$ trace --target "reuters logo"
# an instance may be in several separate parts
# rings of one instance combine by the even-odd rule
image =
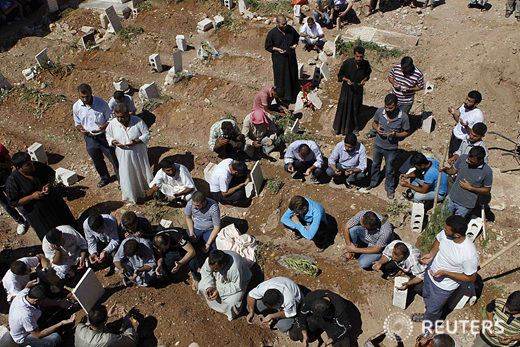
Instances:
[[[391,314],[385,319],[383,327],[387,337],[392,340],[396,342],[402,342],[406,340],[411,336],[413,331],[413,327],[409,318],[409,317],[402,313],[397,312]]]

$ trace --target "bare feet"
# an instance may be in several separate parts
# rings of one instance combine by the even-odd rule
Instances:
[[[197,289],[198,291],[199,281],[195,280],[192,274],[191,273],[189,274],[191,282],[191,287],[193,291],[197,291]]]

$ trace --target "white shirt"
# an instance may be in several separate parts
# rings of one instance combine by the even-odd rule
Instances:
[[[83,224],[83,228],[85,236],[88,246],[88,253],[92,255],[93,254],[98,254],[97,249],[97,243],[100,242],[108,244],[103,250],[109,254],[117,250],[120,243],[118,231],[118,224],[116,218],[108,214],[102,214],[103,222],[102,232],[98,233],[92,230],[88,224],[88,221],[90,217],[86,219]]]
[[[124,102],[123,102],[127,108],[129,112],[136,112],[137,110],[134,102],[132,97],[128,95],[125,94],[124,97]],[[117,102],[113,97],[109,100],[108,105],[112,113],[117,103]]]
[[[313,162],[313,165],[317,168],[321,168],[323,163],[323,159],[322,154],[316,142],[311,140],[296,140],[290,144],[286,150],[284,158],[284,162],[287,164],[289,163],[293,163],[295,159],[302,162],[302,158],[298,155],[298,149],[302,144],[306,144],[311,150],[307,157],[305,158],[305,162]]]
[[[472,129],[475,123],[484,122],[484,117],[482,111],[476,107],[471,110],[466,110],[464,104],[459,108],[460,116],[459,121],[453,130],[453,134],[457,139],[463,140],[465,135],[469,132],[462,126],[461,122],[468,122],[468,126]]]
[[[297,284],[288,278],[282,277],[275,277],[260,284],[255,288],[249,292],[249,296],[257,300],[261,300],[264,296],[265,292],[270,289],[275,289],[281,292],[283,296],[283,302],[281,307],[284,311],[287,318],[296,317],[299,303],[303,300],[303,296]]]
[[[17,296],[20,291],[24,289],[27,284],[30,280],[30,275],[18,275],[14,274],[11,270],[8,270],[2,279],[2,283],[6,293],[7,297],[7,301],[10,303],[13,299],[13,297]],[[29,269],[37,267],[39,263],[38,257],[25,257],[17,260],[26,264]]]
[[[210,192],[216,192],[214,193],[223,192],[227,192],[229,188],[229,184],[232,178],[231,169],[230,171],[229,165],[233,165],[234,161],[233,159],[225,159],[215,167],[212,172],[210,180]]]
[[[475,246],[468,237],[462,243],[458,244],[453,241],[448,239],[443,229],[436,237],[439,242],[439,250],[434,259],[431,266],[431,270],[435,273],[439,270],[443,270],[456,273],[463,273],[468,276],[470,276],[476,272],[478,267],[478,261],[479,257]],[[428,272],[428,275],[434,284],[443,290],[452,291],[458,288],[461,283],[452,279],[447,276],[443,276],[437,279],[432,277]]]
[[[18,293],[18,294],[11,304],[9,312],[9,327],[11,336],[15,343],[22,344],[31,331],[38,329],[38,325],[37,322],[41,315],[41,311],[39,306],[34,306],[27,301],[26,296],[28,294],[30,289],[25,289]]]
[[[64,264],[72,265],[76,264],[81,254],[81,250],[87,250],[87,243],[81,234],[79,234],[73,227],[66,225],[55,227],[62,232],[62,236],[64,239],[64,245],[60,248],[65,254],[62,264],[55,264],[58,265],[66,265]],[[44,252],[46,258],[52,263],[54,258],[56,254],[56,250],[53,249],[50,243],[45,236],[42,242],[42,248]]]
[[[112,119],[112,113],[107,103],[101,98],[93,95],[93,102],[91,106],[84,104],[82,100],[78,100],[73,106],[73,115],[75,126],[82,125],[85,130],[94,135],[98,135],[104,132],[94,133],[101,126]]]
[[[319,24],[315,22],[313,28],[311,29],[308,24],[309,23],[305,23],[300,29],[300,33],[308,35],[312,37],[317,37],[324,34],[320,24]]]
[[[173,198],[174,194],[181,192],[188,188],[194,188],[196,192],[196,189],[192,177],[188,170],[184,165],[180,164],[175,164],[176,171],[174,176],[170,176],[161,169],[157,172],[153,180],[149,184],[151,189],[155,184],[160,188],[161,192],[168,197]],[[186,196],[186,200],[190,200],[193,194],[193,192]]]

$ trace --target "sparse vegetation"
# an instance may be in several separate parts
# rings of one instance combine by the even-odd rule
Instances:
[[[263,270],[267,259],[267,252],[269,249],[278,250],[280,249],[280,246],[275,244],[271,241],[269,241],[264,243],[259,241],[256,249],[255,252],[256,261],[260,268]]]
[[[289,0],[281,0],[270,2],[260,2],[257,0],[250,0],[248,1],[251,11],[269,15],[274,15],[288,13],[293,13],[293,8]]]
[[[446,219],[450,214],[447,207],[447,198],[443,204],[439,204],[435,209],[429,219],[428,224],[425,230],[421,235],[420,239],[419,248],[423,254],[428,253],[431,249],[438,233],[444,228]]]
[[[225,28],[227,30],[236,34],[237,33],[243,31],[245,28],[245,23],[247,22],[240,17],[238,18],[233,18],[231,12],[225,12],[221,15],[224,17],[224,21],[221,25],[217,30]]]
[[[142,34],[143,32],[144,34],[144,29],[141,27],[130,25],[124,27],[122,27],[124,28],[118,32],[119,36],[122,41],[128,44],[132,39],[136,38]]]
[[[246,84],[246,88],[253,89],[251,90],[259,91],[260,89],[261,88],[248,84]]]
[[[224,118],[224,119],[228,119],[232,120],[236,122],[236,118],[232,113],[228,112],[227,112]]]
[[[139,9],[139,12],[141,12],[153,10],[153,6],[150,1],[142,1],[137,4],[137,8]],[[170,2],[171,4],[171,0],[167,0],[169,4]]]
[[[283,181],[281,179],[277,178],[268,178],[266,184],[266,188],[270,190],[274,193],[277,194],[281,189],[283,185]]]
[[[23,85],[14,87],[8,91],[3,91],[0,95],[0,106],[11,96],[18,95],[18,101],[24,109],[38,118],[41,118],[46,111],[53,105],[59,102],[63,102],[67,99],[62,95],[57,95],[49,93],[45,93],[35,88],[29,88]]]
[[[162,103],[160,101],[156,100],[146,100],[148,101],[144,102],[142,109],[143,111],[147,111],[151,112]]]
[[[383,59],[394,58],[401,56],[404,52],[395,48],[389,49],[376,43],[368,41],[363,41],[359,39],[352,41],[344,41],[340,36],[336,43],[336,50],[339,55],[345,55],[348,57],[352,56],[354,47],[359,46],[364,47],[366,51],[374,52],[377,56],[377,60],[380,61]]]
[[[278,114],[274,114],[274,121],[279,135],[276,141],[275,145],[277,146],[283,143],[290,143],[297,140],[308,140],[319,141],[319,137],[315,136],[308,131],[301,131],[302,127],[300,125],[300,133],[296,134],[286,130],[293,125],[294,121],[295,120],[293,116],[282,116]]]
[[[69,15],[73,10],[74,12],[74,9],[72,8],[66,8],[66,9],[60,12],[59,15],[60,18],[64,18]]]
[[[70,75],[75,68],[75,64],[62,64],[58,62],[49,64],[49,65],[42,67],[38,68],[38,69],[49,72],[52,76],[63,78]]]
[[[489,231],[486,234],[487,237],[485,238],[484,239],[482,235],[482,248],[485,248],[490,240],[496,240],[497,236],[496,234]]]

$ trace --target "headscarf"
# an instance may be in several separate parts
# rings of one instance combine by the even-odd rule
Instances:
[[[264,110],[258,109],[259,110],[254,110],[254,111],[250,113],[250,121],[254,124],[258,124],[256,125],[263,124],[268,124],[269,122],[267,115],[267,114]]]

